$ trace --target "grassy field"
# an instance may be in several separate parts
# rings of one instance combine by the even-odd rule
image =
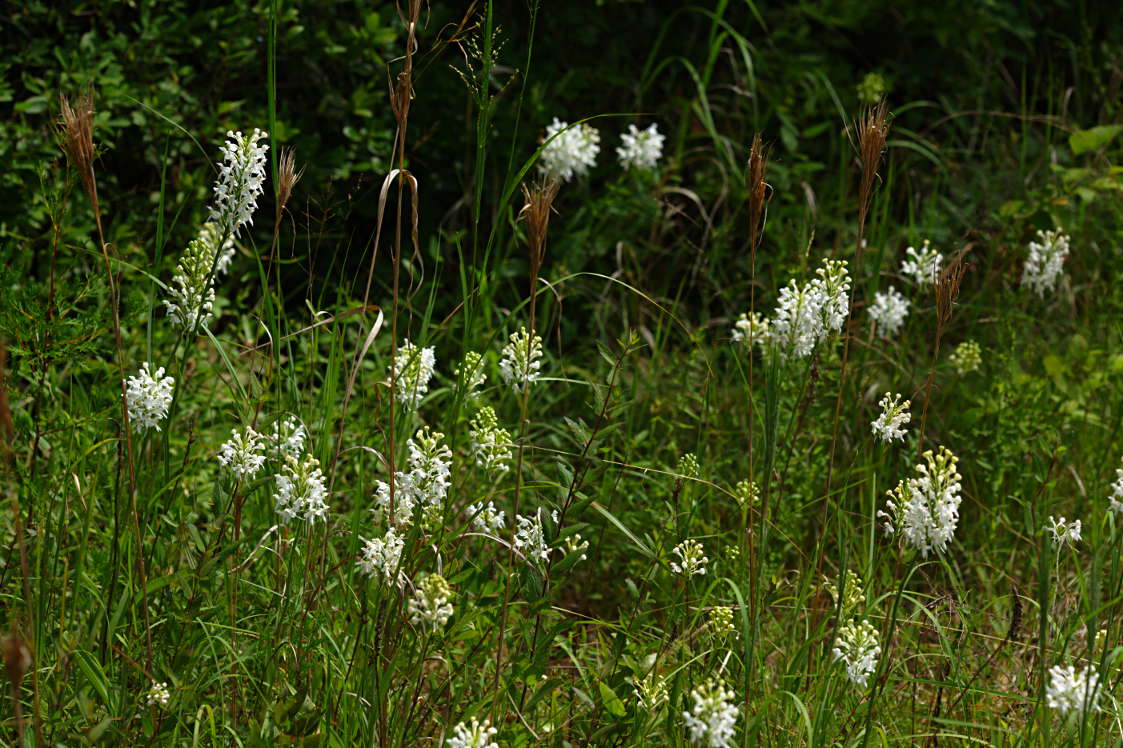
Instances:
[[[317,153],[313,132],[286,114],[284,51],[314,14],[263,4],[254,121],[232,100],[213,131],[191,132],[188,112],[121,95],[103,117],[96,74],[15,106],[6,135],[23,199],[0,224],[0,481],[7,693],[0,715],[4,745],[377,746],[1098,746],[1122,744],[1123,523],[1123,173],[1117,96],[1123,45],[1073,36],[1070,55],[1033,57],[974,98],[919,97],[921,65],[832,80],[806,57],[775,64],[792,16],[746,8],[683,6],[655,22],[638,7],[609,2],[605,17],[654,24],[625,94],[548,112],[549,88],[602,79],[558,65],[560,38],[586,45],[591,26],[570,25],[570,10],[483,3],[463,17],[410,0],[363,27],[385,50],[378,86],[357,104],[383,132],[351,131],[378,159],[345,167]],[[130,152],[126,122],[162,133]]]

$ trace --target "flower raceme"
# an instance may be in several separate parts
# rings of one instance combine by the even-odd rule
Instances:
[[[929,240],[925,239],[919,252],[910,245],[906,250],[907,259],[901,264],[901,274],[912,276],[917,286],[922,287],[934,284],[940,272],[943,259],[943,255],[931,247]]]
[[[891,286],[884,292],[875,293],[874,301],[870,306],[868,312],[871,319],[876,325],[878,337],[882,339],[886,339],[894,337],[902,325],[909,312],[910,302],[895,288]]]
[[[150,428],[160,431],[159,422],[166,418],[173,397],[174,379],[169,376],[164,376],[165,370],[162,366],[152,373],[150,362],[144,362],[137,375],[128,378],[126,384],[126,399],[128,415],[133,430],[138,433]]]
[[[451,482],[452,451],[443,443],[444,435],[424,427],[407,441],[409,472],[399,471],[395,473],[395,486],[393,523],[404,526],[411,523],[415,506],[432,507],[441,507],[446,496]],[[390,487],[386,482],[378,481],[375,486],[375,501],[377,510],[388,514],[390,507]]]
[[[703,546],[697,540],[688,539],[675,546],[673,552],[679,560],[670,562],[670,567],[673,572],[684,576],[701,575],[706,575],[706,565],[709,560],[704,554]]]
[[[735,325],[732,338],[735,342],[746,341],[775,347],[783,359],[809,357],[815,347],[832,334],[840,331],[849,313],[849,292],[851,283],[846,261],[827,260],[816,272],[817,277],[803,285],[792,279],[781,291],[775,312],[770,320],[762,319],[755,313],[751,316],[742,315]]]
[[[396,351],[392,369],[392,374],[396,384],[396,397],[404,405],[412,409],[416,409],[427,392],[435,369],[435,356],[433,347],[420,348],[406,339]]]
[[[421,580],[407,606],[411,622],[425,630],[434,633],[442,629],[454,612],[451,602],[454,594],[448,582],[440,574],[432,573]]]
[[[251,427],[247,427],[243,430],[234,429],[229,440],[221,445],[217,458],[219,462],[237,476],[252,479],[265,463],[266,457],[263,451],[263,444],[261,436]]]
[[[516,332],[511,334],[508,342],[502,350],[499,371],[501,379],[519,393],[538,379],[541,366],[542,348],[542,338],[536,334],[531,337],[526,328],[522,327]]]
[[[566,122],[555,119],[546,129],[545,137],[546,143],[541,153],[539,168],[541,172],[549,178],[567,182],[576,176],[580,177],[586,175],[589,169],[595,165],[600,149],[600,135],[596,129],[584,123],[571,126]]]
[[[357,561],[358,570],[367,576],[376,577],[387,583],[394,583],[401,587],[404,583],[404,573],[400,570],[401,556],[404,546],[404,539],[391,526],[382,538],[364,539]]]
[[[287,456],[282,472],[276,476],[275,509],[285,523],[299,518],[312,525],[316,519],[326,520],[328,506],[325,501],[327,494],[323,474],[319,467],[319,461],[310,455],[306,455],[302,461]]]
[[[886,519],[885,530],[887,535],[899,534],[907,546],[919,551],[925,559],[931,550],[942,554],[953,537],[958,523],[961,485],[961,477],[957,470],[958,459],[942,445],[935,455],[930,449],[923,454],[924,462],[916,466],[919,476],[898,482],[897,487],[889,491],[888,511],[879,511],[877,517]]]
[[[1117,480],[1111,485],[1112,492],[1109,498],[1111,511],[1118,513],[1123,511],[1123,468],[1118,468],[1116,471]]]
[[[870,675],[874,672],[881,649],[877,632],[868,620],[857,621],[853,620],[841,626],[836,637],[835,646],[832,652],[835,662],[841,661],[845,663],[848,679],[853,683],[865,688]]]
[[[887,392],[878,404],[882,409],[881,414],[871,424],[871,430],[882,441],[888,443],[896,439],[903,439],[905,434],[904,426],[911,420],[911,414],[909,410],[911,402],[907,400],[902,403],[900,401],[901,395]]]
[[[665,136],[659,133],[657,126],[654,122],[644,130],[640,130],[633,124],[629,125],[628,132],[621,135],[622,146],[617,147],[616,151],[621,168],[625,170],[635,169],[649,171],[654,169],[661,157]]]
[[[1063,264],[1069,253],[1069,236],[1054,230],[1037,232],[1037,241],[1029,242],[1029,254],[1025,263],[1020,285],[1029,287],[1040,297],[1044,297],[1045,293],[1054,289],[1063,269]]]
[[[692,709],[682,714],[690,741],[695,745],[702,745],[711,748],[727,748],[731,746],[736,724],[740,714],[734,702],[735,694],[716,681],[710,681],[693,689],[691,693]]]
[[[227,131],[227,141],[222,149],[223,159],[214,188],[214,202],[210,209],[210,220],[217,224],[223,237],[237,237],[242,227],[252,223],[252,216],[257,206],[257,198],[264,192],[266,154],[269,147],[261,141],[269,136],[257,128],[247,136],[238,131]]]
[[[1074,545],[1081,540],[1081,520],[1077,519],[1067,523],[1064,515],[1057,519],[1050,515],[1046,528],[1051,533],[1053,543],[1060,548],[1066,545]]]
[[[1074,711],[1080,713],[1087,711],[1094,711],[1098,709],[1099,683],[1099,675],[1090,668],[1086,668],[1077,673],[1074,667],[1056,665],[1049,670],[1050,680],[1047,687],[1046,700],[1049,707],[1058,710],[1063,716]]]
[[[490,721],[486,719],[481,723],[475,719],[472,719],[470,726],[463,722],[456,725],[453,730],[453,737],[446,740],[446,748],[499,748],[499,744],[491,739],[497,734],[497,729],[491,726]]]

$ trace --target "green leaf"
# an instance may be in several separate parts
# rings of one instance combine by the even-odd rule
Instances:
[[[625,708],[623,703],[610,687],[603,682],[599,682],[598,685],[602,703],[609,713],[617,717],[622,717],[625,713]]]
[[[1086,152],[1098,149],[1106,145],[1118,135],[1123,129],[1123,125],[1103,125],[1092,128],[1073,132],[1069,137],[1069,144],[1075,156]]]

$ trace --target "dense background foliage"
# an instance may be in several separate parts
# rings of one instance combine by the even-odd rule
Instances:
[[[1120,742],[1114,697],[1099,719],[1055,721],[1043,704],[1046,668],[1078,656],[1100,665],[1115,690],[1123,619],[1121,535],[1105,503],[1122,450],[1123,304],[1119,268],[1123,260],[1123,14],[1114,2],[807,0],[799,2],[428,2],[418,27],[405,164],[419,182],[417,247],[403,238],[401,293],[395,304],[390,256],[397,189],[388,191],[378,255],[374,250],[384,178],[397,165],[390,88],[402,72],[407,30],[394,4],[378,2],[25,2],[0,9],[0,402],[1,495],[0,594],[7,628],[35,654],[22,688],[22,717],[41,715],[49,744],[440,745],[458,721],[490,717],[503,745],[677,745],[686,741],[679,719],[702,678],[721,672],[743,706],[735,744],[798,745],[971,740],[999,745]],[[439,567],[458,591],[449,631],[422,637],[408,624],[403,598],[353,570],[362,541],[381,532],[368,511],[390,442],[402,468],[405,442],[422,423],[445,432],[456,457],[452,492],[439,525],[412,528],[404,567],[414,580]],[[837,341],[784,368],[729,342],[734,320],[751,306],[769,313],[788,278],[809,278],[824,257],[857,260],[855,117],[882,96],[893,117],[855,284],[849,360]],[[225,132],[268,130],[270,179],[204,333],[180,336],[160,304],[177,263],[205,219]],[[518,215],[545,129],[555,117],[601,130],[601,160],[588,176],[564,184],[555,202],[536,310],[547,376],[526,400],[495,384],[499,348],[528,318],[527,224]],[[274,527],[271,478],[236,485],[213,458],[232,427],[285,413],[300,418],[331,481],[332,520],[311,530]],[[886,490],[912,473],[921,446],[949,445],[961,459],[965,496],[959,533],[948,555],[921,564],[874,531]],[[875,291],[903,283],[899,261],[925,238],[967,267],[952,315],[936,336],[935,298],[912,288],[913,311],[896,340],[875,338],[865,313]],[[477,500],[520,501],[562,510],[554,546],[579,531],[591,546],[534,569],[473,535],[464,508]],[[871,690],[853,688],[830,662],[839,611],[820,583],[858,570],[871,620],[898,630]],[[97,191],[121,298],[122,351],[115,350],[112,300],[91,205],[58,145],[59,94],[94,93]],[[474,405],[461,395],[456,367],[469,350],[486,353],[490,401],[520,447],[518,470],[492,481],[471,466],[468,428]],[[123,458],[118,381],[150,359],[179,382],[166,430],[138,437],[135,464]],[[392,309],[399,335],[436,348],[438,375],[422,409],[388,421]],[[1018,286],[1029,240],[1057,226],[1073,237],[1059,290],[1042,298]],[[767,212],[761,244],[750,266],[745,162],[756,132],[769,147]],[[667,138],[658,170],[623,172],[613,151],[627,125],[656,123]],[[875,444],[868,426],[886,389],[913,399],[914,423],[904,447]],[[667,572],[674,545],[700,537],[712,564],[705,578],[684,580]],[[1085,518],[1085,540],[1076,552],[1054,553],[1042,526],[1058,515]],[[275,195],[280,147],[293,147],[302,176],[283,212]],[[653,672],[667,678],[670,703],[645,711],[633,696],[634,683]],[[947,355],[967,339],[983,346],[979,371],[959,372]],[[764,505],[735,502],[738,481],[756,480],[770,497]],[[174,692],[168,710],[146,704],[148,688],[166,680]],[[736,632],[716,635],[707,616],[732,607]],[[17,717],[6,699],[2,740],[15,742]]]

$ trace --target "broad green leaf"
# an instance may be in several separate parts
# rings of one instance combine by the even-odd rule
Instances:
[[[1084,130],[1075,131],[1069,135],[1069,144],[1075,156],[1086,152],[1098,149],[1106,145],[1118,135],[1123,129],[1123,125],[1103,125]]]

